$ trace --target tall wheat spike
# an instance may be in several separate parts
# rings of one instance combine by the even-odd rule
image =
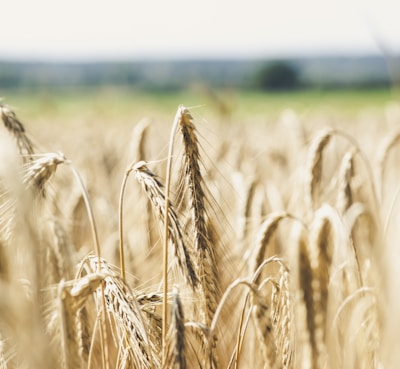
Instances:
[[[192,217],[194,236],[194,255],[196,256],[195,263],[200,282],[199,288],[200,296],[200,308],[201,321],[208,326],[211,322],[216,309],[220,294],[218,273],[216,267],[214,245],[210,244],[209,230],[207,224],[206,199],[204,189],[204,185],[200,167],[200,157],[199,146],[195,128],[192,116],[187,108],[179,106],[177,116],[179,116],[179,126],[183,141],[184,151],[183,169],[186,180],[189,193],[189,205],[192,213]]]

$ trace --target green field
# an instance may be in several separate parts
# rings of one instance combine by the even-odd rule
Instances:
[[[192,108],[201,107],[208,117],[216,116],[229,121],[242,120],[251,116],[262,116],[273,120],[281,113],[283,109],[290,108],[303,115],[326,113],[333,114],[345,119],[356,117],[360,112],[368,110],[373,111],[382,110],[388,102],[398,99],[399,95],[392,91],[386,89],[378,90],[345,90],[323,91],[311,90],[295,92],[275,93],[268,93],[245,91],[210,91],[163,92],[147,93],[125,89],[102,88],[104,89],[87,89],[60,91],[19,92],[7,91],[0,94],[4,102],[13,107],[24,121],[32,120],[55,119],[69,120],[78,117],[88,117],[92,119],[112,119],[113,121],[129,119],[139,119],[143,116],[149,116],[155,118],[168,116],[172,118],[179,103]]]

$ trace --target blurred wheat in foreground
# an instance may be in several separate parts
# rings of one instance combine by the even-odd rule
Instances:
[[[281,131],[251,126],[222,136],[210,150],[204,150],[203,143],[210,143],[187,108],[178,107],[168,156],[149,157],[149,152],[159,152],[160,144],[148,134],[149,122],[140,122],[134,130],[131,142],[116,141],[108,146],[82,135],[80,157],[76,163],[61,153],[40,152],[13,111],[5,105],[0,105],[1,130],[0,137],[0,368],[62,368],[244,368],[396,368],[400,360],[399,275],[400,255],[398,242],[399,200],[398,147],[400,131],[387,126],[370,134],[354,126],[351,133],[339,127],[303,127],[294,114]]]

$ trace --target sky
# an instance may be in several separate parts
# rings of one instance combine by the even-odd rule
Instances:
[[[256,58],[319,55],[356,55],[363,54],[400,53],[400,0],[196,0],[41,0],[0,0],[0,59],[59,61],[131,60],[152,58],[161,59],[214,58]]]

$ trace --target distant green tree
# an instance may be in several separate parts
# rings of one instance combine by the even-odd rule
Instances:
[[[255,82],[256,87],[265,90],[279,91],[280,90],[290,90],[299,87],[299,83],[298,74],[297,70],[288,63],[283,61],[275,61],[266,64],[258,71],[256,75]]]

